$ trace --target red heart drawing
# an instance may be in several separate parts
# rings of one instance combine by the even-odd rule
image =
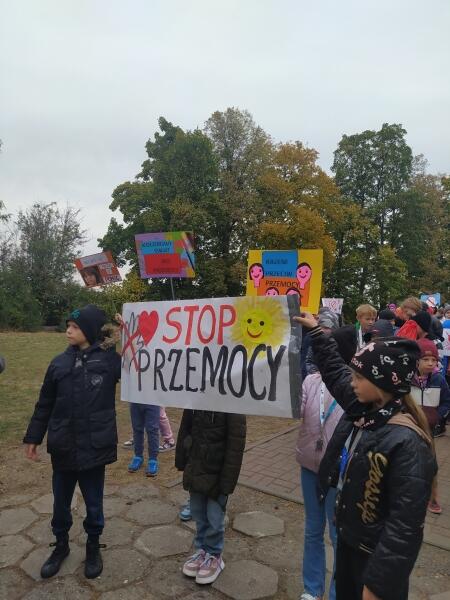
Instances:
[[[145,346],[149,343],[153,337],[158,327],[159,319],[158,313],[154,310],[149,313],[146,311],[141,312],[138,317],[138,330],[143,339]]]

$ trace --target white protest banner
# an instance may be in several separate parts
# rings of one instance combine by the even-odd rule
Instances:
[[[121,396],[124,401],[203,410],[283,417],[298,417],[301,394],[301,368],[300,361],[301,329],[291,318],[299,313],[298,295],[273,297],[251,297],[134,303],[125,304],[123,308],[122,363]]]
[[[328,308],[333,312],[337,314],[342,314],[343,298],[322,298],[322,304],[323,306]]]
[[[442,337],[444,338],[443,343],[443,356],[450,356],[450,328],[444,328],[443,330]]]

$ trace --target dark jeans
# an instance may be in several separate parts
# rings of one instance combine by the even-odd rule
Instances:
[[[105,471],[105,465],[84,471],[54,471],[52,480],[54,500],[53,517],[51,522],[53,533],[57,538],[67,535],[73,523],[71,511],[71,504],[76,484],[78,482],[86,507],[86,517],[83,523],[86,533],[91,536],[100,536],[104,527],[103,498]]]
[[[133,431],[134,449],[135,456],[143,456],[144,444],[144,430],[147,434],[149,459],[155,459],[158,457],[159,447],[159,430],[160,406],[135,403],[130,403],[130,412]]]
[[[338,536],[336,560],[336,600],[361,600],[364,585],[363,581],[364,570],[371,555],[354,549],[348,545]],[[383,595],[382,600],[408,600],[408,581],[404,582],[398,581],[395,587],[388,595]]]

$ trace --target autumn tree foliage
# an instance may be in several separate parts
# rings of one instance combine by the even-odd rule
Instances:
[[[450,178],[427,174],[424,157],[416,157],[406,142],[406,130],[399,124],[383,124],[380,130],[344,135],[337,145],[330,175],[318,165],[318,152],[300,142],[275,143],[247,111],[230,108],[212,113],[203,130],[186,131],[163,118],[159,119],[159,129],[146,144],[147,156],[136,179],[121,184],[114,190],[111,211],[120,211],[123,223],[112,217],[107,233],[100,241],[101,246],[112,250],[120,262],[130,261],[131,271],[123,287],[140,299],[163,299],[171,296],[167,282],[156,280],[149,285],[138,285],[134,234],[153,231],[190,230],[195,231],[197,274],[195,281],[179,280],[175,281],[177,297],[237,296],[244,292],[247,251],[252,248],[288,249],[293,248],[322,248],[324,252],[324,278],[323,295],[344,297],[349,312],[364,300],[379,306],[412,293],[439,291],[449,299]]]

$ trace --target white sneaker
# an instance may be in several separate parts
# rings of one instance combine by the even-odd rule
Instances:
[[[321,600],[321,598],[313,596],[311,594],[304,592],[300,597],[300,599],[298,600]]]
[[[212,555],[207,554],[204,561],[200,567],[196,576],[196,583],[201,584],[209,584],[214,582],[220,574],[225,567],[225,565],[222,559],[221,555],[217,557]]]
[[[185,562],[183,566],[182,571],[186,576],[191,577],[196,577],[201,565],[203,564],[207,555],[203,549],[200,549],[194,554]]]

